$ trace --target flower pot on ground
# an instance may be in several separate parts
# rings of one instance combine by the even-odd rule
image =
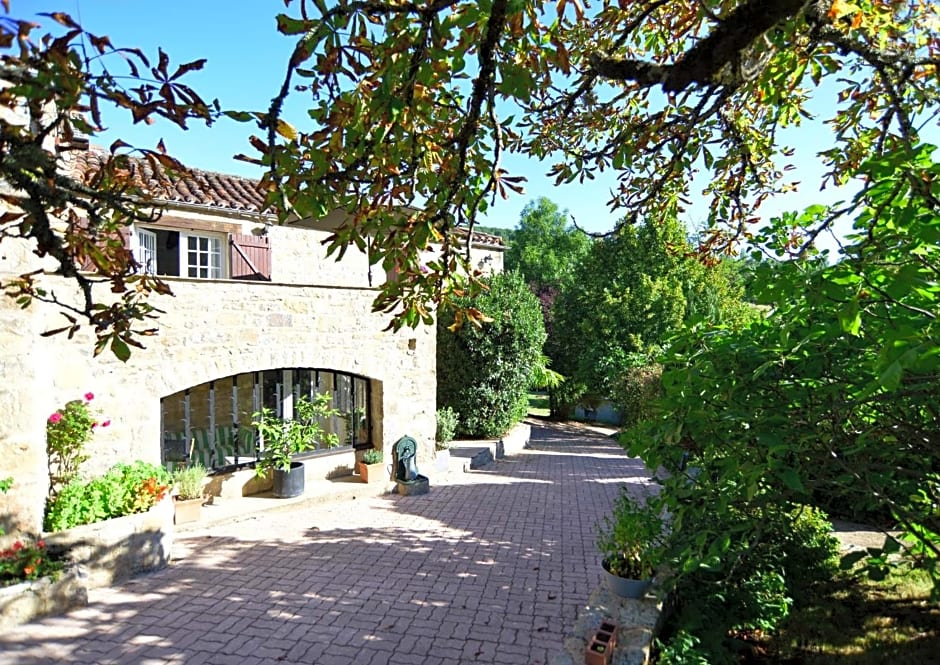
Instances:
[[[435,458],[435,470],[440,472],[445,473],[449,470],[450,452],[450,446],[456,433],[459,414],[449,407],[445,407],[437,410],[436,415]]]
[[[273,493],[276,498],[290,498],[298,496],[304,493],[305,486],[304,465],[300,462],[292,462],[288,469],[275,468],[273,471]]]
[[[388,480],[387,476],[384,472],[383,455],[381,450],[373,449],[368,449],[363,453],[361,461],[357,464],[361,482],[370,483],[381,482],[383,479]]]
[[[602,564],[610,587],[613,592],[624,597],[643,597],[652,582],[656,568],[662,561],[664,529],[663,521],[658,511],[633,497],[624,489],[615,504],[612,514],[606,517],[599,529],[597,544],[603,556]]]
[[[199,462],[178,470],[174,475],[175,490],[174,503],[176,524],[198,521],[201,515],[201,507],[204,501],[204,482],[207,476],[207,471]]]
[[[339,445],[337,434],[324,432],[321,421],[340,414],[331,405],[330,392],[316,394],[312,399],[302,396],[293,403],[294,417],[288,419],[280,418],[270,409],[266,407],[253,414],[253,426],[257,428],[260,437],[261,453],[255,468],[258,477],[274,472],[274,495],[279,498],[287,498],[300,495],[304,490],[303,463],[294,461],[293,457],[301,453],[319,448],[332,448]]]

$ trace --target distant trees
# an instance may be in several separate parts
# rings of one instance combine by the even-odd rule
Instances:
[[[512,234],[512,240],[505,258],[506,270],[518,270],[536,293],[548,288],[560,288],[571,280],[580,261],[587,254],[591,243],[588,237],[566,221],[566,212],[561,211],[555,203],[546,197],[540,197],[529,202],[521,212],[519,224]]]
[[[595,241],[578,267],[576,278],[558,296],[553,307],[553,333],[547,350],[555,369],[568,378],[552,396],[553,410],[562,415],[585,395],[609,398],[621,391],[628,370],[650,364],[655,353],[667,339],[686,323],[697,319],[739,325],[754,316],[753,310],[741,301],[742,289],[731,281],[724,265],[707,266],[694,257],[681,222],[674,219],[659,224],[643,223],[637,226],[625,226],[612,236]]]

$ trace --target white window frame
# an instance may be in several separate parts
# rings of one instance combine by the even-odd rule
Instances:
[[[139,271],[148,274],[156,274],[156,269],[157,257],[156,248],[157,236],[155,232],[149,229],[140,228],[136,230],[136,251],[135,258],[139,264]]]
[[[225,244],[222,238],[215,234],[201,234],[180,232],[180,272],[186,271],[185,277],[203,279],[222,279],[225,275],[225,263],[224,248]],[[193,243],[197,244],[195,248],[191,247]]]
[[[211,280],[227,278],[229,273],[227,254],[228,234],[218,232],[159,227],[135,227],[136,241],[135,257],[141,265],[141,271],[150,274],[158,275],[156,243],[158,231],[174,232],[179,234],[178,254],[179,275],[162,275]],[[207,246],[199,247],[195,250],[197,263],[190,263],[190,239],[198,243],[206,241]],[[151,237],[153,250],[146,244]],[[208,261],[199,261],[204,256]]]

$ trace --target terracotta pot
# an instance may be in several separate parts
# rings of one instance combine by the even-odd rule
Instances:
[[[194,499],[183,499],[175,498],[174,503],[174,524],[180,524],[198,521],[201,515],[201,506],[204,501],[202,497]]]
[[[384,475],[384,463],[380,462],[372,464],[366,464],[360,461],[357,465],[361,481],[365,483],[377,483],[387,479]]]

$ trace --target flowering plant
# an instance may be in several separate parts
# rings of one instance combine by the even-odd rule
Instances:
[[[35,580],[45,576],[57,576],[63,567],[62,562],[56,560],[47,553],[45,543],[41,540],[34,544],[25,543],[20,540],[16,540],[11,547],[0,551],[0,587],[13,585],[26,580]]]
[[[107,427],[110,423],[109,419],[99,423],[89,408],[90,403],[94,398],[93,393],[87,392],[83,399],[70,401],[62,408],[51,414],[47,420],[47,450],[50,478],[50,495],[54,496],[62,486],[66,485],[77,477],[79,466],[89,458],[84,452],[84,448],[97,427]]]

